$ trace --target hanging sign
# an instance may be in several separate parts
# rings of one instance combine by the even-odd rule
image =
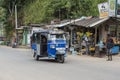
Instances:
[[[111,17],[115,17],[116,11],[115,13],[116,9],[116,0],[109,0],[109,16]]]
[[[108,2],[106,2],[104,3],[98,4],[99,13],[100,15],[99,16],[100,18],[104,18],[108,17]]]
[[[117,9],[116,7],[117,11],[117,17],[120,17],[120,0],[117,0]]]

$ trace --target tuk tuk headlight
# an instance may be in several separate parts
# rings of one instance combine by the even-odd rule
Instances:
[[[50,48],[55,48],[55,45],[50,45]]]
[[[68,45],[64,46],[67,48],[68,48]]]

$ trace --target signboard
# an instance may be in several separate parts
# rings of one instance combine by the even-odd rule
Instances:
[[[109,0],[109,16],[111,17],[115,17],[116,5],[116,0]]]
[[[99,15],[100,13],[100,18],[104,18],[108,17],[108,2],[103,3],[99,4],[98,3]]]
[[[120,0],[109,0],[109,16],[112,17],[120,17]]]
[[[120,17],[120,0],[117,0],[117,17]]]

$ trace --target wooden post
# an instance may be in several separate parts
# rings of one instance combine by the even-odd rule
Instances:
[[[95,26],[95,45],[97,42],[97,26]]]
[[[115,31],[116,41],[117,44],[117,38],[118,34],[117,36],[118,29],[117,31],[118,28],[117,17],[115,18],[116,24]]]

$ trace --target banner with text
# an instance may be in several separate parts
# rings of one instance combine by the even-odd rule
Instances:
[[[116,14],[115,10],[116,12],[116,0],[109,0],[109,16],[111,17],[115,17],[115,12]]]
[[[98,4],[98,6],[100,18],[104,18],[108,17],[108,2],[106,2],[104,3]]]
[[[120,17],[120,0],[117,0],[117,17]]]

